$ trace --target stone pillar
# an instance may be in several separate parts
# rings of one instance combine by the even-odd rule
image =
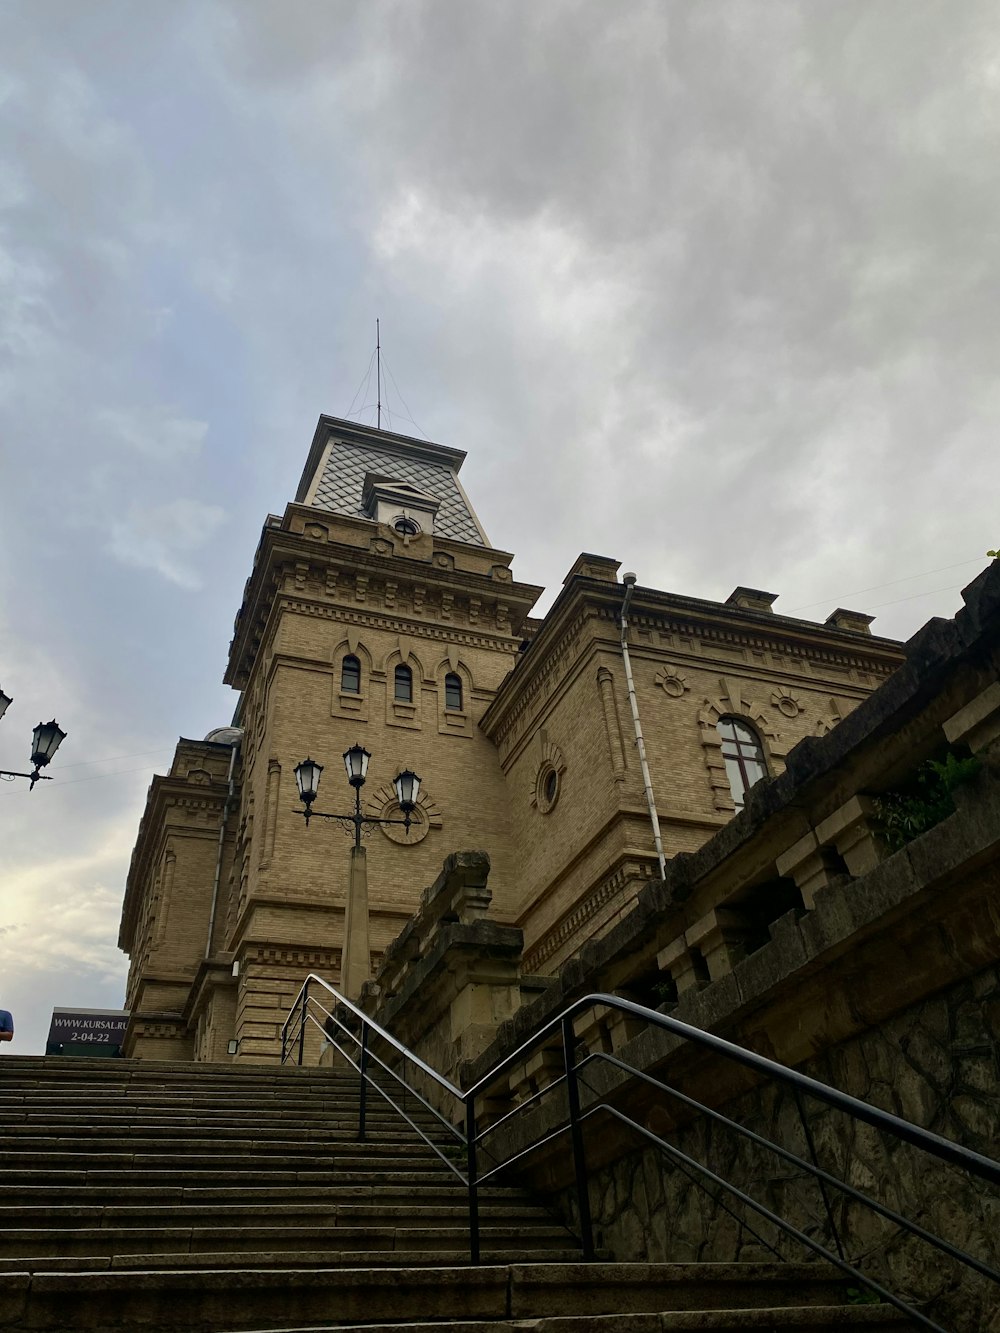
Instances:
[[[866,874],[885,858],[887,849],[877,830],[877,808],[872,798],[864,795],[855,795],[839,809],[816,827],[816,837],[820,845],[832,844],[843,858],[850,874],[856,878]]]
[[[810,831],[776,860],[776,868],[780,876],[793,878],[803,898],[804,907],[809,911],[814,907],[816,894],[830,885],[834,874],[829,865],[829,856],[820,845],[814,831]]]
[[[661,971],[669,973],[679,995],[690,989],[700,989],[705,983],[698,975],[693,956],[684,937],[682,936],[673,941],[657,954],[657,964]]]
[[[685,931],[685,938],[688,945],[699,949],[707,967],[710,979],[715,980],[731,972],[734,958],[745,941],[747,932],[745,919],[739,912],[721,907],[712,910]]]
[[[360,998],[362,986],[371,979],[370,966],[371,957],[366,856],[366,848],[353,846],[350,853],[350,864],[344,930],[344,938],[341,973],[341,989],[346,998],[356,1001]]]
[[[994,682],[969,703],[944,722],[943,729],[948,741],[953,744],[961,742],[967,743],[974,754],[984,749],[1000,736],[1000,682]]]

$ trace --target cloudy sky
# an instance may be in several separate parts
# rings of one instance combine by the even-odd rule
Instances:
[[[840,0],[836,5],[757,0],[230,0],[2,0],[0,25],[0,684],[15,700],[0,727],[0,765],[26,768],[32,726],[54,714],[69,733],[47,784],[0,787],[0,1003],[15,1010],[18,1052],[42,1051],[52,1005],[120,1006],[126,962],[115,948],[121,893],[149,776],[168,765],[175,740],[229,722],[236,697],[220,683],[231,629],[263,519],[291,499],[319,412],[374,419],[365,380],[381,318],[392,427],[469,451],[463,478],[493,543],[515,552],[522,580],[557,585],[581,549],[618,557],[647,584],[721,600],[740,582],[780,593],[776,610],[822,619],[838,604],[877,613],[876,631],[905,639],[933,614],[950,615],[1000,534],[995,443],[1000,433],[1000,9],[985,0]]]

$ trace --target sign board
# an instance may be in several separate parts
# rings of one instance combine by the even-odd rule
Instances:
[[[122,1046],[129,1017],[129,1011],[112,1010],[114,1011],[54,1008],[47,1043],[49,1047],[53,1045],[78,1044],[101,1046]]]

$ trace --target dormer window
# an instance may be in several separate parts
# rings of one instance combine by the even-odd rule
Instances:
[[[433,533],[440,500],[435,496],[409,483],[384,475],[369,473],[365,476],[362,492],[362,514],[390,527],[401,536],[408,538]]]

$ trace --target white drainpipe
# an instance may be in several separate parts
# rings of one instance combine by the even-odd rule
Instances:
[[[627,614],[637,580],[636,573],[627,572],[622,576],[626,591],[620,614],[622,656],[625,670],[629,700],[632,716],[644,788],[661,878],[665,878],[665,860],[659,824],[646,755],[628,647],[628,627]]]

